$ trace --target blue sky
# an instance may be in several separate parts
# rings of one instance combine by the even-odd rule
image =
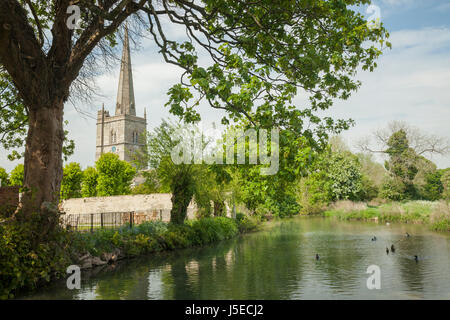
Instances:
[[[337,101],[327,114],[337,118],[353,118],[357,125],[341,135],[350,146],[354,146],[357,140],[384,126],[392,120],[405,121],[427,132],[445,137],[450,137],[450,0],[378,0],[371,2],[380,8],[381,20],[390,33],[393,49],[387,51],[378,61],[379,67],[373,72],[362,72],[356,77],[362,81],[362,88],[347,101]],[[180,70],[173,66],[165,64],[152,42],[144,39],[132,53],[134,79],[137,113],[142,116],[146,107],[150,130],[159,125],[161,119],[167,117],[168,109],[163,106],[167,101],[166,91],[179,80]],[[96,127],[93,119],[80,115],[72,105],[66,105],[65,117],[69,122],[70,138],[75,140],[76,152],[68,161],[80,162],[83,168],[94,164]],[[117,91],[119,70],[117,65],[112,71],[97,78],[99,96],[89,106],[77,102],[77,107],[95,116],[103,103],[113,114]],[[203,104],[200,108],[204,122],[220,121],[221,114]],[[436,156],[431,159],[441,168],[450,167],[450,155],[445,157]],[[10,171],[18,162],[9,163],[3,150],[0,154],[0,165]],[[170,31],[175,37],[179,31],[175,29]],[[298,97],[299,104],[303,101],[304,97]],[[360,9],[365,13],[366,6]]]

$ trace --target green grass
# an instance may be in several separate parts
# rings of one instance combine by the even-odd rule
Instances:
[[[431,229],[438,231],[450,231],[450,204],[444,201],[438,202],[420,201],[398,202],[394,202],[383,204],[379,206],[373,207],[360,203],[353,203],[349,201],[342,201],[334,204],[324,211],[323,215],[327,217],[335,217],[341,220],[356,220],[386,222],[411,223],[418,223],[430,225]]]

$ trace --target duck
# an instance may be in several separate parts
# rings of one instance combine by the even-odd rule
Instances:
[[[406,237],[410,237],[410,235],[407,231],[406,233]]]
[[[416,255],[414,255],[414,259],[417,263],[418,261],[418,256]]]
[[[386,254],[389,254],[389,250],[386,246]]]
[[[375,235],[371,240],[374,241],[378,240],[377,239]]]
[[[319,254],[316,254],[315,258],[317,259],[315,260],[319,260],[320,258]]]
[[[391,246],[391,252],[394,253],[395,252],[395,248],[393,244]]]

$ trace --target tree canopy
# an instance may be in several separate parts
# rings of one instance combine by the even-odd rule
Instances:
[[[81,196],[81,184],[83,180],[83,171],[81,170],[81,166],[77,163],[68,163],[64,168],[64,173],[61,188],[61,199],[80,198]]]
[[[109,196],[122,195],[131,193],[131,183],[136,173],[135,169],[127,162],[119,159],[118,155],[110,153],[105,153],[100,157],[96,163],[96,169],[98,173],[96,190],[98,196]]]
[[[19,164],[11,171],[10,175],[9,180],[11,186],[23,186],[24,176],[24,166],[23,164]]]
[[[145,0],[77,1],[9,0],[0,2],[0,68],[12,81],[0,83],[3,87],[13,85],[10,91],[13,96],[1,100],[10,99],[16,103],[6,105],[6,109],[17,115],[20,108],[26,110],[28,127],[24,158],[25,170],[24,184],[29,191],[22,198],[21,219],[27,219],[35,208],[50,208],[49,203],[57,203],[63,174],[62,159],[64,137],[63,122],[64,106],[68,99],[92,90],[92,79],[113,61],[114,48],[121,33],[119,28],[127,19],[133,38],[150,35],[166,62],[179,66],[184,72],[180,82],[170,89],[167,105],[170,112],[188,122],[201,119],[197,107],[200,101],[206,101],[212,108],[224,110],[227,116],[221,122],[226,123],[245,118],[256,127],[268,128],[277,127],[290,130],[297,135],[306,137],[313,146],[325,142],[329,131],[338,132],[349,127],[352,122],[317,116],[318,111],[329,108],[335,99],[347,99],[361,84],[355,77],[358,69],[373,70],[383,48],[390,46],[386,40],[388,33],[382,26],[371,28],[363,15],[357,12],[356,7],[369,4],[370,0],[281,0],[277,1],[265,0],[254,2],[239,0],[165,0],[157,1]],[[309,104],[300,106],[295,104],[294,99],[299,93],[309,97]],[[209,56],[209,63],[201,65],[200,53]],[[175,35],[169,31],[178,27],[185,31]]]

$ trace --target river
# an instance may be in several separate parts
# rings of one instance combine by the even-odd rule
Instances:
[[[33,293],[19,298],[26,299],[247,299],[450,299],[450,235],[429,231],[426,226],[398,224],[387,225],[363,222],[344,222],[329,218],[299,218],[266,223],[260,231],[207,247],[181,250],[137,258],[88,272],[82,272],[82,286],[80,290],[68,290],[64,281],[56,282]],[[380,267],[380,289],[367,289],[367,279],[372,275],[366,272],[371,264]],[[395,253],[386,254],[386,246],[396,246]],[[316,252],[320,257],[319,261],[315,259]],[[373,236],[377,237],[376,241],[371,240]],[[418,255],[418,262],[413,258]],[[405,237],[407,231],[411,236]]]

